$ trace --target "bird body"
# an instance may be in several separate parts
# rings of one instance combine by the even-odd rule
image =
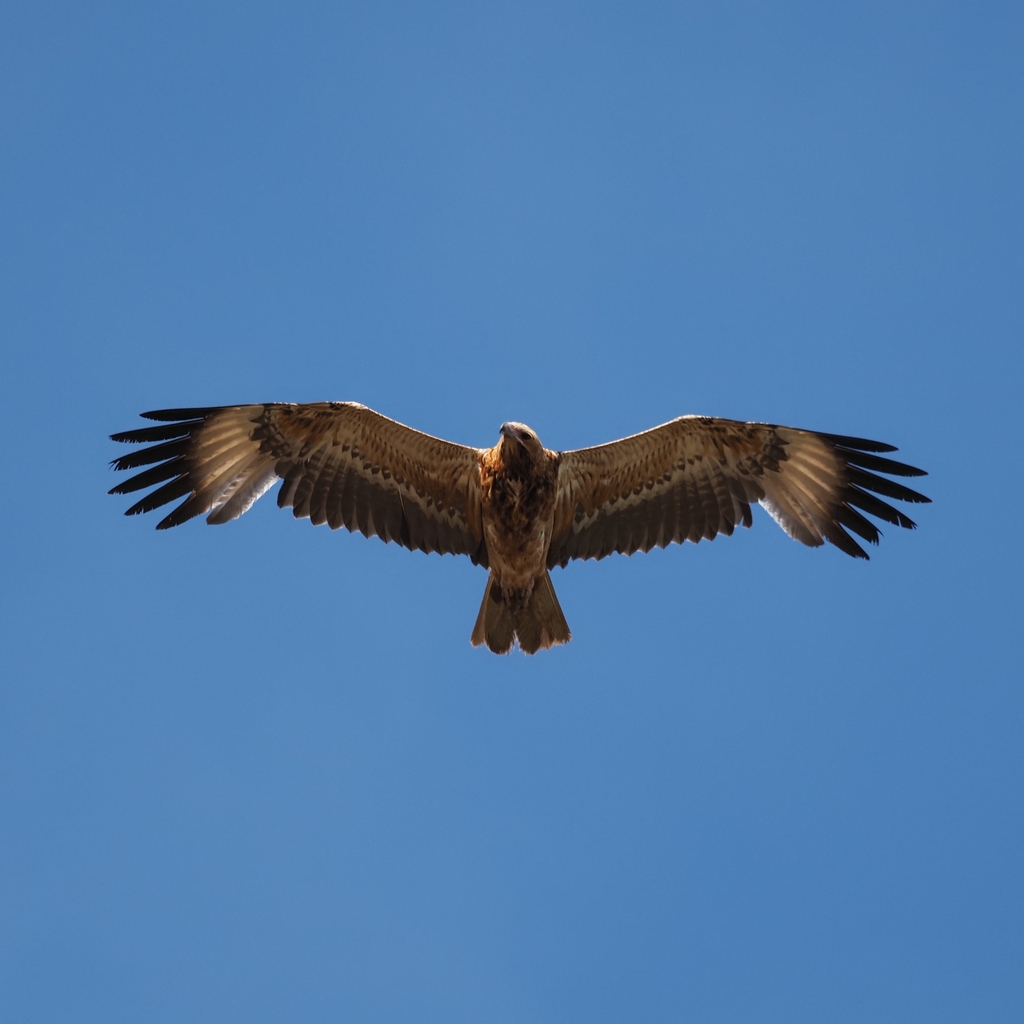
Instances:
[[[915,523],[879,497],[922,503],[930,499],[889,478],[925,475],[919,469],[879,456],[896,448],[865,439],[710,417],[687,416],[610,444],[563,453],[545,449],[534,431],[520,423],[505,423],[496,446],[485,450],[454,444],[414,430],[358,404],[325,402],[297,405],[280,403],[155,411],[142,415],[161,424],[112,435],[113,441],[148,445],[113,460],[118,471],[148,467],[110,490],[119,494],[157,487],[126,512],[132,516],[184,498],[157,526],[164,530],[204,513],[212,525],[236,519],[280,479],[278,506],[292,508],[294,515],[427,552],[463,554],[490,572],[471,641],[503,654],[516,642],[527,654],[571,639],[548,572],[575,559],[599,558],[714,537],[752,523],[751,503],[760,503],[792,538],[812,547],[830,542],[852,557],[868,558],[851,533],[876,544],[880,532],[864,513],[908,529]]]
[[[533,583],[546,568],[546,560],[552,537],[556,495],[558,454],[543,449],[536,435],[520,424],[505,424],[499,444],[480,455],[480,496],[483,531],[492,571],[506,592],[525,591],[524,598],[529,596]]]
[[[484,642],[493,651],[504,654],[517,636],[521,648],[528,653],[570,640],[570,635],[548,575],[547,560],[553,534],[559,455],[543,448],[536,434],[522,423],[503,424],[499,444],[480,455],[480,493],[482,526],[490,565],[490,576],[471,641],[476,645]]]

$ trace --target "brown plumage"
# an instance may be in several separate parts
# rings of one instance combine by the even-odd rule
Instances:
[[[607,445],[561,453],[545,449],[530,427],[506,422],[495,448],[477,449],[447,442],[406,427],[356,403],[316,403],[304,405],[271,404],[156,411],[142,414],[163,424],[112,435],[114,441],[149,444],[112,462],[118,471],[150,466],[110,491],[120,495],[159,485],[125,514],[146,513],[181,498],[186,499],[157,524],[163,530],[205,513],[211,525],[236,519],[279,479],[278,506],[291,506],[296,516],[392,541],[410,549],[467,555],[490,573],[471,641],[506,653],[516,640],[527,654],[570,640],[570,634],[548,572],[572,559],[598,558],[732,533],[737,525],[751,526],[751,503],[761,503],[791,537],[813,547],[827,540],[852,557],[868,558],[851,533],[876,544],[881,533],[864,513],[908,529],[916,524],[878,496],[915,503],[931,500],[884,476],[924,476],[923,471],[878,455],[897,450],[882,443],[767,424],[688,416]]]

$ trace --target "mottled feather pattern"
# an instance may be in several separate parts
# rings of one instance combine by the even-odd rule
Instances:
[[[211,525],[225,523],[242,514],[279,479],[284,480],[277,504],[292,507],[296,517],[349,529],[415,549],[469,555],[476,563],[487,564],[479,514],[479,451],[425,435],[354,403],[319,403],[302,406],[279,404],[156,411],[144,416],[172,423],[113,435],[115,440],[131,443],[158,442],[151,447],[121,457],[112,464],[119,470],[160,463],[113,488],[111,493],[126,493],[169,480],[127,511],[130,515],[152,510],[184,496],[186,500],[157,524],[163,530],[205,513]]]
[[[920,470],[867,452],[896,450],[880,443],[777,426],[688,415],[618,442],[561,454],[555,535],[546,564],[564,566],[572,558],[602,558],[614,552],[629,554],[684,541],[698,542],[752,523],[751,504],[761,503],[791,537],[813,547],[827,540],[854,557],[869,557],[847,530],[874,544],[880,533],[857,509],[898,525],[913,529],[913,521],[875,496],[880,494],[912,502],[929,501],[921,494],[867,470],[905,476],[922,475]]]
[[[355,403],[273,404],[165,410],[142,415],[158,424],[114,435],[113,440],[143,446],[113,461],[115,469],[138,471],[110,491],[121,495],[154,488],[127,510],[132,516],[184,499],[157,524],[163,530],[204,514],[212,525],[238,518],[279,480],[278,505],[315,524],[347,529],[426,552],[465,554],[491,571],[471,640],[501,654],[517,642],[528,653],[568,641],[571,635],[547,571],[571,561],[710,539],[752,524],[751,506],[759,502],[793,539],[814,547],[829,541],[851,557],[868,558],[856,538],[876,544],[881,532],[868,516],[911,530],[915,522],[882,498],[919,504],[930,499],[891,478],[923,475],[922,471],[886,457],[895,448],[875,441],[773,425],[694,416],[683,417],[637,435],[597,447],[562,453],[545,449],[529,426],[512,422],[503,423],[499,443],[490,449],[469,448],[423,434]]]

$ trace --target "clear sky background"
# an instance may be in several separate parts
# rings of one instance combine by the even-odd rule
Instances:
[[[1024,308],[1024,7],[1011,3],[516,3],[6,3],[0,16],[0,418],[6,443],[0,600],[0,1017],[18,1022],[700,1022],[1019,1021],[1024,1010],[1020,507]],[[575,638],[565,649],[499,658],[468,644],[486,576],[466,560],[421,555],[294,520],[268,497],[235,524],[154,532],[155,517],[122,518],[107,434],[139,425],[138,411],[169,406],[349,398],[456,442],[490,446],[503,419],[527,421],[553,449],[600,443],[694,411],[888,440],[929,472],[916,533],[889,527],[870,564],[792,543],[762,512],[736,537],[558,570],[553,578]]]

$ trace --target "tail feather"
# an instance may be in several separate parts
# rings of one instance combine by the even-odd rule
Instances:
[[[571,640],[571,634],[553,587],[549,574],[545,572],[536,582],[530,597],[525,606],[515,609],[508,604],[493,574],[489,576],[478,616],[470,641],[475,646],[485,644],[493,653],[506,654],[517,639],[523,653],[531,654]]]
[[[471,638],[474,647],[485,643],[492,652],[500,654],[508,653],[514,641],[515,633],[511,610],[504,601],[500,587],[492,574],[489,576],[476,622]]]

